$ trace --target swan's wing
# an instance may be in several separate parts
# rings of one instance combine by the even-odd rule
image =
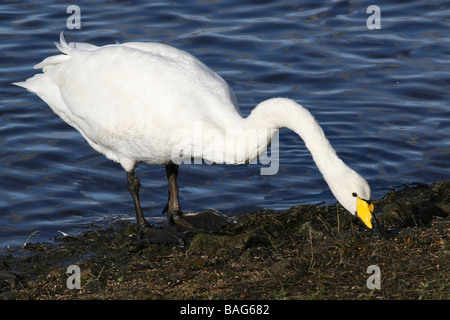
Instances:
[[[168,150],[167,142],[173,130],[185,127],[191,129],[194,121],[202,121],[218,128],[224,128],[226,122],[240,118],[232,91],[222,78],[190,54],[162,44],[152,43],[139,43],[117,44],[100,47],[89,45],[69,45],[62,40],[59,48],[65,54],[47,58],[36,67],[43,68],[44,73],[35,76],[22,83],[16,83],[39,95],[62,119],[77,129],[96,150],[103,153],[112,160],[119,161],[123,155],[127,156],[133,153],[137,156],[157,150]]]

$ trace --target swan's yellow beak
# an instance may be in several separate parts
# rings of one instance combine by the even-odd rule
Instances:
[[[358,197],[357,198],[357,207],[356,211],[358,216],[364,223],[369,229],[372,229],[372,214],[374,210],[374,205],[371,203]]]

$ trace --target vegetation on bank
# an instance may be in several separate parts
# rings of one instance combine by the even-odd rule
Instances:
[[[386,231],[385,236],[368,229],[356,218],[350,215],[340,206],[303,205],[279,212],[265,210],[236,217],[236,222],[217,233],[193,233],[188,236],[186,246],[162,244],[137,244],[134,223],[121,221],[104,228],[96,228],[75,237],[68,236],[54,243],[28,243],[25,247],[7,251],[0,256],[0,299],[450,299],[449,277],[450,181],[426,185],[412,185],[399,190],[391,190],[380,200],[374,202],[379,221]],[[67,267],[74,264],[79,266],[81,274],[81,289],[67,289]],[[373,274],[367,272],[368,266],[379,266],[380,289],[367,287]]]

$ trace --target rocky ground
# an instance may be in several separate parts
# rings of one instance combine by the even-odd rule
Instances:
[[[339,206],[303,205],[282,212],[262,211],[239,216],[235,223],[216,233],[193,233],[185,246],[170,244],[137,244],[134,224],[130,222],[117,222],[108,227],[96,228],[75,237],[66,237],[51,243],[28,243],[25,247],[7,251],[0,256],[0,299],[188,299],[192,300],[209,299],[409,299],[449,300],[450,296],[449,276],[450,182],[441,182],[429,185],[412,185],[399,190],[391,190],[380,200],[374,202],[379,221],[386,231],[385,235],[366,229],[362,223]],[[69,265],[77,265],[81,273],[80,289],[67,289],[67,279],[71,283],[67,269]],[[374,265],[379,268],[380,289],[375,289],[377,272],[367,272],[368,267]]]

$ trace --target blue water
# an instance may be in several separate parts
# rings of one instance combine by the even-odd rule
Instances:
[[[374,1],[226,1],[209,3],[205,1],[134,1],[128,6],[115,1],[77,2],[81,10],[81,29],[68,30],[66,9],[73,2],[40,0],[23,4],[3,0],[0,7],[0,247],[22,244],[32,232],[39,231],[30,241],[44,241],[61,235],[58,230],[74,235],[94,223],[99,224],[118,219],[134,219],[133,207],[122,168],[91,149],[76,131],[64,123],[36,96],[10,83],[26,79],[37,72],[31,68],[46,57],[58,53],[52,41],[58,41],[60,31],[64,30],[67,41],[89,42],[97,45],[133,41],[156,41],[166,43],[194,54],[227,80],[236,93],[243,114],[247,115],[257,103],[274,96],[290,97],[307,107],[317,118],[339,155],[370,182],[374,199],[382,197],[389,188],[412,182],[429,183],[449,179],[450,136],[449,123],[450,60],[450,3],[446,1],[380,1],[381,29],[369,30],[366,25],[368,7]],[[273,177],[260,175],[261,165],[231,166],[190,165],[181,167],[179,179],[182,209],[216,208],[230,215],[256,208],[282,209],[305,203],[336,202],[299,137],[288,130],[280,130],[280,169]],[[151,222],[162,221],[161,211],[167,200],[167,184],[163,167],[142,165],[136,170],[142,182],[142,205]]]

